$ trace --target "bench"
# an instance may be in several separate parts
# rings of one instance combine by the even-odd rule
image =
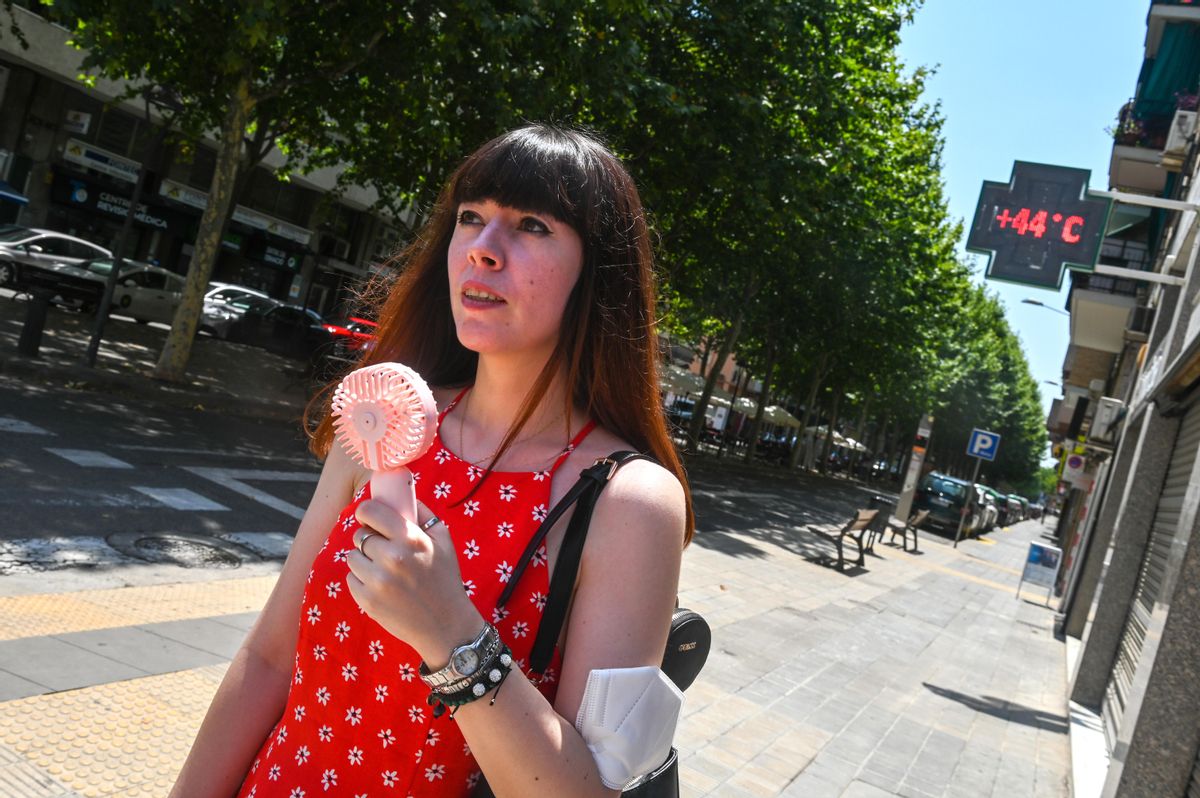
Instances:
[[[830,538],[835,544],[838,554],[837,568],[840,572],[844,568],[844,539],[849,536],[856,544],[858,548],[858,555],[857,564],[861,567],[865,565],[864,546],[864,536],[869,533],[868,528],[877,515],[878,510],[857,510],[855,516],[842,527],[832,527],[808,526],[809,530]]]
[[[918,528],[926,519],[929,514],[929,510],[921,510],[912,515],[905,524],[901,525],[900,524],[892,525],[889,530],[891,534],[890,543],[894,543],[895,536],[898,534],[902,537],[902,549],[907,552],[907,537],[911,531],[913,539],[913,552],[918,553],[918,539],[917,541]]]

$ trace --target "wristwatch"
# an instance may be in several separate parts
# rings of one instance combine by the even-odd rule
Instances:
[[[496,655],[502,646],[498,630],[491,624],[486,624],[475,639],[456,647],[451,651],[448,664],[436,672],[430,672],[426,664],[422,662],[419,669],[420,678],[431,689],[440,692],[452,692],[476,674],[481,665]]]

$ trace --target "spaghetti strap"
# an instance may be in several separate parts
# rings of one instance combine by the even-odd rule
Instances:
[[[592,419],[584,426],[563,451],[549,470],[552,475],[558,468],[569,456],[596,426],[596,422]]]
[[[473,386],[467,386],[461,390],[447,406],[439,413],[438,420],[439,426],[444,418],[457,404],[463,397]]]

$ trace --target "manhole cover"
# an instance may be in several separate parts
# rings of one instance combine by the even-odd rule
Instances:
[[[257,561],[262,559],[249,550],[230,542],[200,535],[185,533],[127,533],[112,534],[106,539],[111,546],[125,555],[150,562],[201,568],[237,568],[245,561]]]

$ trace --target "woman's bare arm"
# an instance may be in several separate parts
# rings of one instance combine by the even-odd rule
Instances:
[[[228,798],[235,795],[264,739],[281,715],[287,698],[298,635],[299,614],[308,572],[332,525],[353,495],[355,474],[359,471],[338,445],[332,448],[280,576],[260,615],[230,665],[208,711],[172,792],[170,798]]]
[[[497,798],[516,798],[533,795],[576,796],[614,796],[619,793],[602,785],[596,763],[574,725],[589,673],[594,669],[660,665],[677,592],[685,521],[683,489],[671,473],[652,463],[634,462],[621,469],[596,504],[568,622],[562,674],[555,704],[551,706],[528,680],[507,678],[490,706],[491,695],[460,708],[455,718]]]

